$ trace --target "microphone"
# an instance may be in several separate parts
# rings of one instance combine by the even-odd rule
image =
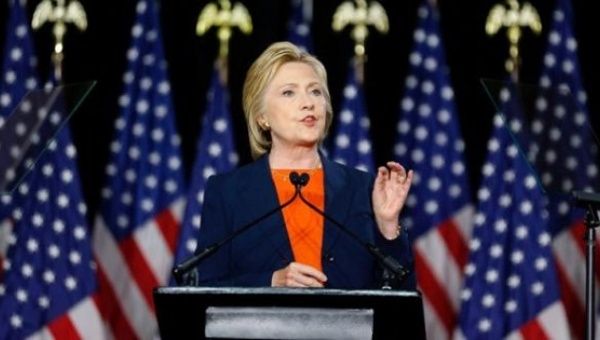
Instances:
[[[290,173],[290,181],[295,185],[297,194],[305,204],[329,221],[338,228],[357,242],[371,254],[384,269],[382,289],[391,289],[393,280],[398,280],[399,284],[404,280],[409,273],[396,259],[389,255],[384,254],[377,246],[369,242],[363,240],[353,232],[342,224],[332,218],[310,202],[302,195],[301,188],[306,185],[307,185],[310,179],[309,175],[306,173],[299,174],[295,172]]]
[[[300,188],[308,183],[309,178],[307,174],[300,175],[296,172],[292,172],[289,177],[291,182],[294,184],[296,189],[294,195],[287,201],[262,215],[246,224],[218,242],[208,246],[200,252],[190,257],[174,268],[172,273],[178,286],[184,284],[184,276],[197,266],[201,262],[216,252],[219,248],[228,243],[241,234],[250,229],[257,224],[275,213],[283,209],[294,201],[300,194]]]
[[[295,185],[296,189],[297,190],[299,195],[301,195],[301,191],[300,193],[301,187],[302,187],[308,184],[309,179],[310,179],[308,174],[307,173],[303,173],[299,175],[297,172],[293,171],[292,173],[291,171],[289,178],[290,178],[290,182]]]

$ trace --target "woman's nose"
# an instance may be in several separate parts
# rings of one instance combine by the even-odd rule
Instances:
[[[309,95],[311,94],[304,94],[301,99],[301,109],[304,110],[313,110],[315,106],[314,99],[314,98]]]

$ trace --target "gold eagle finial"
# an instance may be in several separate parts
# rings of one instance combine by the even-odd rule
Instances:
[[[507,27],[507,35],[510,44],[509,51],[510,56],[506,63],[506,68],[514,77],[518,77],[518,70],[520,61],[518,44],[522,35],[522,27],[529,27],[534,33],[539,34],[542,28],[541,20],[536,9],[530,3],[526,2],[521,7],[517,0],[506,0],[506,6],[499,4],[495,5],[490,11],[486,21],[485,30],[488,35],[494,35],[503,27]]]
[[[380,3],[372,0],[368,6],[366,0],[355,0],[355,2],[349,1],[344,2],[338,6],[333,16],[332,27],[335,31],[340,31],[349,25],[353,26],[351,35],[355,43],[355,55],[361,58],[365,55],[365,42],[368,35],[368,26],[374,26],[380,33],[387,33],[389,29],[389,21],[385,10]]]
[[[220,42],[219,59],[226,59],[228,55],[229,45],[229,41],[232,35],[233,29],[237,27],[245,34],[250,34],[253,28],[252,19],[246,7],[242,4],[237,2],[232,5],[229,0],[218,0],[218,4],[213,2],[206,5],[202,10],[198,18],[196,26],[196,32],[199,36],[203,35],[213,26],[218,28],[217,35]]]
[[[32,28],[36,30],[42,27],[46,22],[53,23],[53,27],[52,31],[55,39],[55,43],[52,58],[55,68],[55,74],[57,81],[61,81],[62,71],[62,61],[64,57],[63,53],[64,49],[63,41],[67,30],[67,24],[73,24],[81,31],[85,31],[87,27],[87,17],[84,9],[80,2],[76,0],[72,0],[66,5],[64,0],[56,0],[56,5],[53,5],[53,0],[43,0],[36,8],[33,14],[32,23]]]
[[[355,42],[354,51],[355,52],[354,65],[358,82],[362,83],[363,79],[365,56],[365,42],[368,36],[368,26],[374,26],[380,33],[387,33],[389,29],[389,21],[385,10],[382,5],[375,1],[371,1],[368,5],[366,0],[355,0],[354,2],[350,1],[346,1],[339,5],[334,14],[332,22],[332,27],[334,31],[341,31],[347,26],[353,26],[351,36]]]

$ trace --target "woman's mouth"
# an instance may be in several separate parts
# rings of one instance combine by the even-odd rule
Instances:
[[[317,123],[317,119],[315,116],[311,115],[305,117],[300,121],[306,125],[312,126]]]

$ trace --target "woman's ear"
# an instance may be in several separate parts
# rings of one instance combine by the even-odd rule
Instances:
[[[268,122],[265,118],[264,115],[262,115],[258,117],[257,120],[258,125],[264,130],[267,131],[270,129],[270,126]]]

